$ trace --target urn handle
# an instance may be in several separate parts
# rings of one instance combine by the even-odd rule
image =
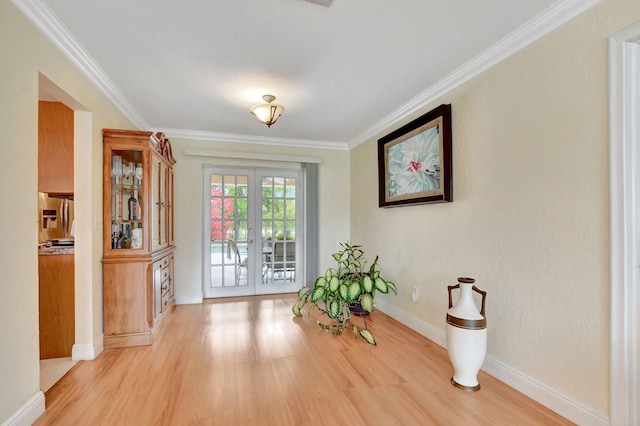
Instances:
[[[452,294],[451,292],[452,290],[460,287],[459,283],[455,285],[451,286],[448,286],[448,309],[451,309],[453,306],[452,298]]]
[[[479,289],[474,285],[472,288],[472,290],[477,292],[478,293],[482,296],[481,307],[480,313],[484,318],[485,316],[485,303],[487,292]]]

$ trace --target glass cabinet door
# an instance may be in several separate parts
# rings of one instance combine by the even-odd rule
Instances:
[[[152,251],[160,249],[159,220],[159,213],[160,197],[159,186],[160,166],[161,160],[156,156],[152,154],[151,177],[151,213]]]
[[[168,175],[167,202],[168,209],[167,212],[168,216],[167,220],[168,234],[168,244],[173,246],[174,242],[174,212],[173,208],[174,202],[173,198],[174,186],[174,179],[173,170],[169,169]]]
[[[172,197],[172,188],[169,184],[169,167],[157,154],[152,154],[151,181],[151,216],[152,252],[169,246],[169,229],[167,225],[172,219],[172,203],[169,193]],[[173,241],[171,236],[171,242]]]
[[[167,199],[167,189],[168,167],[165,163],[161,162],[160,166],[159,187],[159,198],[160,202],[159,207],[159,241],[160,247],[165,247],[168,245],[167,232],[167,212],[168,208]]]
[[[111,177],[111,224],[110,228],[111,248],[115,250],[128,249],[140,250],[144,249],[145,231],[143,227],[143,212],[145,208],[145,194],[143,190],[144,168],[144,152],[140,150],[114,149],[110,151]]]

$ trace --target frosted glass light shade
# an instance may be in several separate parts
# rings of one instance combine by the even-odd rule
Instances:
[[[276,98],[272,95],[264,95],[263,99],[268,103],[255,105],[251,108],[251,112],[255,115],[258,120],[265,124],[269,127],[276,122],[284,110],[283,106],[278,104],[272,103]]]

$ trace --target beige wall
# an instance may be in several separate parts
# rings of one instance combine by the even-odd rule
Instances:
[[[176,260],[175,264],[176,296],[178,302],[196,299],[202,295],[202,280],[203,202],[202,187],[203,165],[219,165],[263,167],[267,166],[280,167],[293,166],[287,163],[216,158],[184,155],[185,149],[202,149],[289,156],[312,156],[321,159],[319,166],[319,236],[320,268],[328,267],[331,260],[330,255],[321,255],[334,252],[339,242],[347,239],[349,231],[347,219],[349,186],[348,181],[349,151],[309,149],[206,141],[171,138],[173,152],[177,162],[174,167],[175,175],[175,230]]]
[[[453,133],[454,203],[385,209],[377,209],[377,137],[351,151],[351,239],[364,245],[370,252],[379,254],[385,274],[397,282],[401,293],[396,297],[385,297],[384,302],[444,332],[448,285],[454,284],[458,275],[475,277],[479,288],[487,290],[488,356],[606,416],[609,411],[609,279],[608,76],[607,37],[640,20],[640,4],[636,1],[606,1],[572,22],[433,103],[432,108],[443,102],[453,104]],[[409,297],[412,286],[419,287],[420,301],[414,304]]]
[[[76,168],[76,226],[78,243],[82,246],[82,254],[76,254],[76,259],[80,266],[77,299],[83,310],[79,311],[81,327],[76,329],[76,344],[91,346],[101,339],[102,330],[101,237],[102,180],[101,176],[102,148],[101,128],[106,127],[130,127],[131,125],[91,83],[7,0],[1,0],[0,6],[0,116],[2,164],[0,168],[0,216],[2,243],[0,247],[0,291],[0,378],[0,424],[6,420],[39,392],[38,310],[37,225],[37,110],[39,73],[43,74],[66,92],[88,111],[80,114],[82,123],[78,127],[86,136],[76,142],[75,158],[85,159],[88,164]],[[93,230],[93,221],[96,216],[99,220]],[[78,170],[85,172],[78,176]]]

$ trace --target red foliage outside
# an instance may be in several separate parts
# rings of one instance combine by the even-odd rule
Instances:
[[[230,230],[233,229],[233,220],[227,220],[233,217],[233,199],[229,198],[222,198],[222,188],[212,188],[211,193],[211,209],[210,213],[211,223],[211,240],[220,240],[227,237]],[[225,228],[223,231],[222,218],[227,219],[224,222]]]

